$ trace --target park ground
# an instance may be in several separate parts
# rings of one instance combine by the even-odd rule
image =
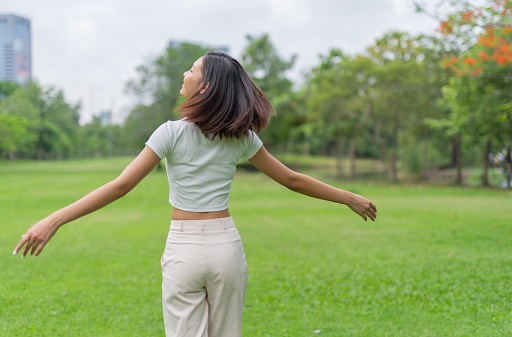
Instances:
[[[233,186],[230,208],[243,239],[249,267],[249,283],[244,314],[244,336],[253,337],[350,336],[391,337],[438,336],[512,336],[512,193],[502,190],[416,184],[392,184],[359,180],[355,182],[334,181],[328,173],[309,165],[304,166],[307,172],[337,186],[369,197],[378,205],[379,214],[377,222],[365,222],[345,207],[295,194],[274,183],[262,174],[239,170]],[[129,195],[99,211],[62,228],[39,257],[20,258],[11,254],[22,233],[34,222],[116,176],[130,158],[55,162],[0,162],[0,336],[163,336],[160,297],[160,258],[167,233],[171,208],[167,202],[168,190],[165,173],[154,171]]]

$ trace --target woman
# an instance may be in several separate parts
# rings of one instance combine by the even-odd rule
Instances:
[[[166,247],[161,259],[163,279],[162,286],[165,330],[167,336],[186,337],[192,336],[227,337],[241,336],[242,313],[247,281],[247,267],[240,237],[228,210],[228,200],[237,162],[242,158],[248,159],[251,164],[280,184],[298,193],[346,205],[365,220],[376,220],[376,206],[366,198],[328,185],[308,176],[292,171],[267,152],[256,134],[266,126],[269,117],[274,111],[269,101],[236,60],[224,53],[210,52],[195,62],[190,70],[186,71],[180,94],[187,99],[178,109],[184,119],[162,124],[150,137],[141,153],[131,162],[117,178],[95,190],[81,199],[55,212],[37,223],[25,233],[13,252],[17,254],[23,247],[22,258],[28,254],[39,255],[47,243],[62,225],[95,211],[125,195],[137,185],[161,160],[165,160],[170,189],[170,202],[173,207],[171,224]]]

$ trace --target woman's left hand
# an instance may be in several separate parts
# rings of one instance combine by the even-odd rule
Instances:
[[[350,199],[352,199],[347,204],[353,211],[359,215],[366,221],[369,219],[375,221],[377,217],[377,209],[375,205],[368,199],[362,196],[355,194],[353,194]]]
[[[41,252],[49,240],[54,236],[57,231],[59,227],[54,224],[49,218],[45,218],[34,225],[24,234],[22,236],[20,241],[13,251],[13,255],[15,255],[24,247],[23,251],[21,255],[22,258],[28,254],[38,256]]]

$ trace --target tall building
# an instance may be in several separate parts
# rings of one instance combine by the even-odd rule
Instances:
[[[29,19],[13,14],[0,14],[0,81],[10,81],[20,83],[25,83],[31,80],[32,74],[32,66],[31,23]]]
[[[104,110],[102,111],[101,111],[98,117],[101,125],[103,126],[107,126],[112,124],[112,112],[108,110]]]

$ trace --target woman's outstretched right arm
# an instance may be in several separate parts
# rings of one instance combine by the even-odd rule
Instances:
[[[34,224],[22,237],[20,241],[14,250],[13,254],[17,254],[24,246],[24,249],[21,256],[24,257],[29,251],[31,255],[39,255],[47,243],[53,236],[61,226],[65,224],[97,210],[122,197],[134,188],[144,177],[148,175],[161,160],[147,145],[143,150],[123,171],[117,178],[105,184],[73,203],[51,214],[47,217]]]

